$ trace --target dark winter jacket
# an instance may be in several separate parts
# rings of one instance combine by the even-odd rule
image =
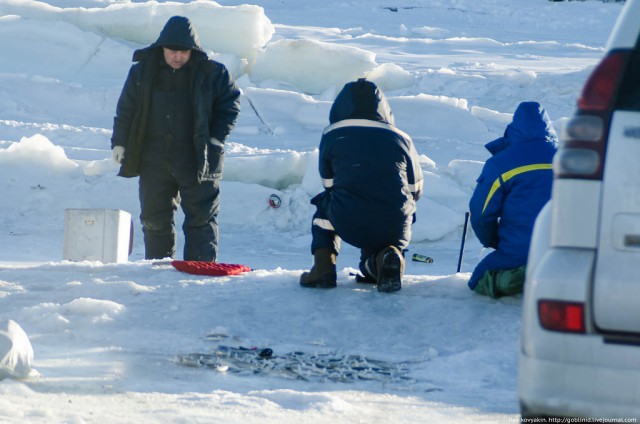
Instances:
[[[134,177],[139,175],[141,162],[148,128],[151,90],[158,67],[163,59],[162,47],[169,47],[175,50],[191,49],[190,70],[191,97],[193,104],[193,139],[198,167],[197,176],[200,181],[220,179],[223,164],[224,142],[235,124],[240,108],[239,97],[240,93],[226,67],[222,64],[209,59],[199,43],[197,35],[186,17],[173,17],[166,24],[157,41],[148,47],[134,52],[133,61],[137,62],[131,67],[117,106],[112,139],[112,147],[116,145],[125,147],[125,156],[119,174],[124,177]]]
[[[152,168],[171,169],[178,167],[185,169],[195,170],[197,162],[193,140],[194,118],[190,79],[192,72],[190,60],[179,69],[174,69],[161,59],[151,91],[151,104],[147,121],[147,129],[144,143],[145,147],[142,160],[142,168],[148,167]]]
[[[346,85],[336,99],[330,113],[330,125],[325,129],[321,140],[319,156],[319,171],[325,189],[330,192],[331,200],[328,212],[331,223],[340,237],[352,245],[372,247],[369,239],[375,233],[387,232],[403,239],[402,245],[409,244],[410,229],[417,202],[422,193],[423,177],[416,150],[410,137],[393,125],[393,117],[386,99],[373,83],[364,80],[360,80]]]
[[[494,155],[486,161],[470,201],[471,225],[480,242],[485,246],[496,249],[496,255],[488,257],[479,264],[469,284],[472,289],[488,268],[494,270],[518,268],[526,263],[535,218],[550,198],[553,179],[552,160],[556,151],[557,138],[547,113],[538,102],[522,102],[514,113],[512,122],[507,126],[504,136],[489,143],[485,147]]]

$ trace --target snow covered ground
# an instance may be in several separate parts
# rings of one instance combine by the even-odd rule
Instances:
[[[483,251],[472,233],[468,237],[461,273],[456,272],[464,215],[477,176],[488,154],[482,145],[500,135],[519,102],[536,99],[546,107],[558,132],[572,112],[583,82],[602,53],[622,3],[527,0],[326,0],[320,1],[265,0],[249,6],[240,1],[176,3],[109,0],[0,0],[0,196],[0,321],[15,320],[29,336],[34,352],[34,370],[26,380],[0,380],[0,421],[52,423],[116,422],[315,423],[515,422],[518,418],[516,387],[521,298],[491,300],[471,293],[465,283]],[[145,260],[139,221],[134,219],[134,250],[127,264],[63,261],[64,213],[69,208],[123,209],[138,217],[137,180],[118,178],[109,151],[113,113],[134,50],[155,40],[166,19],[179,13],[193,19],[204,47],[230,68],[243,90],[241,117],[227,144],[222,193],[220,261],[246,264],[255,270],[241,276],[200,278]],[[317,168],[317,147],[333,98],[344,83],[363,75],[378,82],[390,99],[398,127],[414,137],[425,175],[425,197],[421,199],[409,254],[420,253],[435,259],[429,264],[408,261],[402,291],[386,295],[353,280],[359,252],[345,245],[338,260],[339,286],[331,291],[308,290],[298,286],[299,274],[310,267],[310,198],[321,189]],[[279,376],[239,375],[175,364],[176,354],[212,351],[218,344],[249,347],[271,347],[277,355],[295,351],[357,355],[398,364],[408,369],[408,380],[342,382],[287,379]],[[274,192],[283,199],[280,209],[269,208],[268,197]]]

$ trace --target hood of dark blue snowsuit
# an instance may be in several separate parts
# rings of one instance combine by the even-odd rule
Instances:
[[[494,155],[508,147],[510,145],[529,140],[538,139],[545,139],[550,142],[557,142],[557,136],[553,128],[552,123],[545,109],[537,102],[521,102],[517,108],[514,114],[512,121],[507,127],[503,136],[486,144],[485,147]]]
[[[140,61],[148,52],[157,50],[160,51],[162,47],[170,48],[173,50],[192,50],[192,54],[201,55],[206,57],[206,53],[200,44],[199,39],[194,26],[188,18],[181,16],[174,16],[167,21],[158,38],[154,43],[147,47],[134,52],[133,61]]]
[[[331,124],[344,120],[351,119],[364,119],[376,121],[394,125],[394,119],[389,105],[386,98],[381,90],[372,82],[363,78],[353,82],[347,83],[343,88],[336,98],[331,109],[329,119]]]
[[[194,27],[188,18],[180,16],[174,16],[168,20],[155,43],[154,43],[149,47],[174,47],[174,50],[194,50],[203,51],[198,36]]]

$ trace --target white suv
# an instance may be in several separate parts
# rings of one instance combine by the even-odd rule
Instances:
[[[577,417],[640,418],[640,0],[629,0],[624,7],[608,42],[606,54],[584,86],[575,116],[568,122],[559,150],[554,159],[554,181],[552,199],[539,215],[536,222],[528,261],[523,308],[522,334],[518,382],[518,394],[523,417]]]

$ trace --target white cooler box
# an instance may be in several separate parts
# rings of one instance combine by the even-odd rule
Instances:
[[[63,259],[73,261],[100,261],[104,263],[116,263],[127,262],[132,246],[133,230],[131,216],[128,212],[120,210],[100,209],[65,209],[65,218],[64,250]]]

